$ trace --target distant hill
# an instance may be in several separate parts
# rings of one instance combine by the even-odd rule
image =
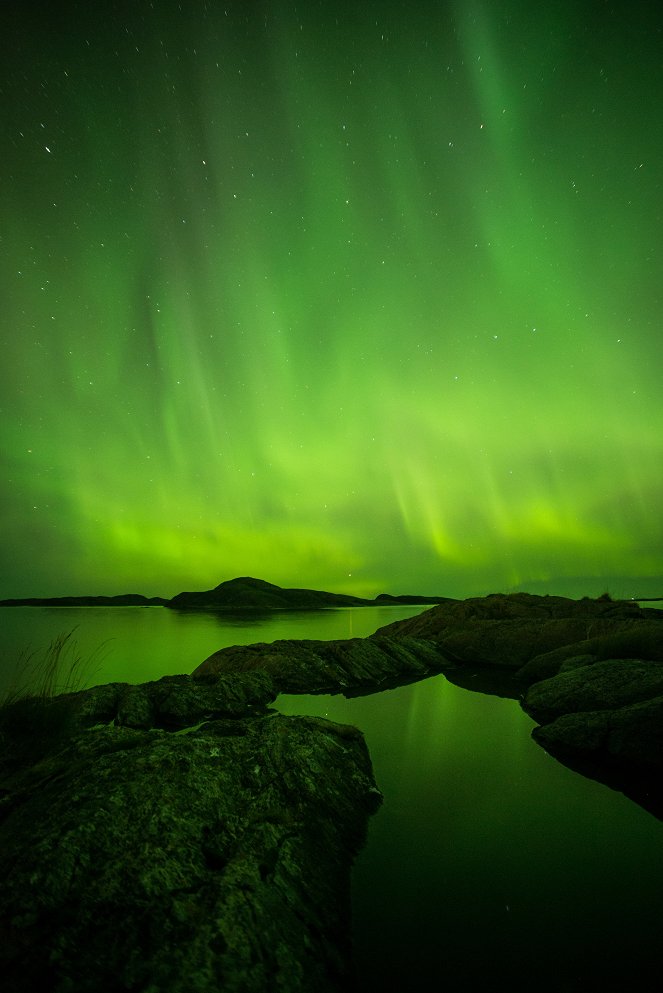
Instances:
[[[10,599],[0,601],[0,606],[164,606],[174,609],[234,609],[249,608],[272,609],[301,609],[326,607],[436,604],[445,602],[451,598],[407,595],[398,596],[382,593],[373,600],[351,595],[304,589],[286,589],[262,580],[249,577],[241,577],[223,582],[211,590],[196,592],[181,592],[169,600],[158,597],[147,598],[138,594],[127,594],[116,596],[94,596]]]
[[[213,589],[199,592],[182,592],[172,598],[167,605],[172,608],[187,607],[225,607],[229,608],[244,607],[279,608],[326,606],[332,605],[343,606],[363,605],[369,602],[355,596],[302,589],[285,589],[266,581],[249,577],[242,577],[223,582]]]
[[[173,608],[238,608],[249,607],[269,609],[297,609],[340,606],[371,606],[391,604],[415,604],[444,602],[447,598],[440,597],[392,596],[388,594],[381,594],[373,600],[346,594],[339,594],[322,591],[294,588],[283,588],[263,580],[247,577],[242,577],[224,582],[211,590],[199,592],[183,592],[172,598],[165,606]]]

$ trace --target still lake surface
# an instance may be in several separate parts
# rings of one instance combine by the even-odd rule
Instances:
[[[439,675],[409,686],[351,700],[341,697],[281,696],[276,707],[285,714],[307,713],[358,726],[364,732],[385,804],[370,822],[369,839],[354,868],[353,895],[356,958],[364,993],[390,988],[408,991],[536,990],[540,993],[622,989],[652,990],[647,974],[658,975],[663,914],[663,824],[621,794],[572,772],[544,753],[529,737],[533,723],[515,701],[461,689]],[[384,624],[419,613],[420,607],[356,608],[229,615],[204,612],[180,613],[162,608],[91,608],[3,608],[0,612],[0,694],[12,680],[18,654],[43,648],[59,634],[70,632],[83,659],[94,657],[84,685],[114,681],[141,682],[172,673],[189,672],[219,647],[289,638],[344,638],[366,636]]]

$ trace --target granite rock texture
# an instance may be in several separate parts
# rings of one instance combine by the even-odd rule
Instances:
[[[387,687],[423,678],[441,670],[448,662],[432,642],[406,637],[374,637],[327,641],[307,640],[284,640],[271,643],[225,648],[213,654],[194,671],[194,678],[232,674],[263,673],[271,678],[280,693],[343,693],[347,695],[376,692]]]
[[[353,988],[349,931],[350,864],[364,841],[368,817],[380,803],[364,739],[358,730],[317,719],[271,716],[216,719],[186,733],[138,729],[111,724],[80,732],[63,747],[22,769],[3,766],[0,775],[0,970],[7,993],[31,993],[35,990],[83,993],[128,990],[155,993],[209,993],[223,991],[343,991]]]
[[[591,599],[574,600],[563,597],[518,593],[502,594],[451,602],[436,606],[416,616],[381,628],[374,637],[412,637],[433,642],[447,659],[462,664],[506,667],[518,671],[527,679],[527,664],[558,649],[564,658],[583,653],[588,639],[595,647],[599,639],[621,635],[626,640],[642,630],[643,621],[649,622],[652,640],[660,639],[663,632],[663,613],[652,609],[642,609],[634,602]],[[542,673],[532,670],[531,680],[552,674],[549,670]]]

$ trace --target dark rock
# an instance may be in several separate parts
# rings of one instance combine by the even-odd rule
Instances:
[[[574,655],[564,660],[559,667],[559,673],[580,669],[593,664],[597,661],[597,657],[589,654],[583,655]]]
[[[282,640],[272,643],[224,648],[206,659],[194,672],[194,677],[235,673],[260,672],[268,674],[282,693],[343,693],[347,695],[377,691],[400,682],[407,682],[438,672],[447,662],[431,642],[406,638],[372,638],[328,641],[305,640],[297,641]]]
[[[650,699],[618,708],[566,713],[542,727],[534,729],[533,736],[537,742],[553,754],[568,756],[574,754],[579,758],[591,756],[611,760],[618,760],[622,766],[629,765],[659,770],[663,769],[663,694]]]
[[[659,779],[652,780],[652,771],[663,768],[663,612],[642,609],[638,615],[625,611],[619,628],[606,631],[602,622],[594,623],[589,638],[534,657],[517,674],[529,686],[522,701],[523,708],[542,726],[533,730],[534,739],[566,765],[618,789],[659,816],[663,816],[663,791]]]
[[[527,686],[531,684],[554,676],[565,668],[569,664],[573,665],[573,659],[583,659],[593,662],[597,660],[597,656],[588,651],[589,640],[563,645],[550,651],[535,655],[518,670],[518,675],[523,685]]]
[[[577,666],[534,684],[526,692],[522,704],[527,713],[539,723],[547,723],[564,714],[610,710],[629,706],[663,694],[663,663],[632,659],[628,660],[616,659]]]
[[[534,658],[559,650],[562,658],[588,653],[587,639],[623,634],[626,639],[647,620],[652,622],[651,640],[663,638],[663,612],[642,608],[630,601],[592,600],[588,598],[577,601],[568,598],[517,593],[449,602],[430,609],[415,617],[388,625],[376,632],[376,636],[413,637],[434,642],[445,657],[459,664],[502,666],[517,670],[523,679],[541,678],[541,670],[550,675],[555,663],[540,663],[530,672],[524,667]]]
[[[145,730],[152,728],[183,729],[213,718],[234,718],[264,714],[278,692],[267,673],[254,672],[232,676],[195,679],[189,675],[171,676],[136,686],[122,683],[108,684],[54,697],[26,697],[0,707],[0,770],[16,769],[44,758],[81,730],[95,726],[111,724]]]
[[[177,609],[201,609],[232,610],[249,608],[254,609],[316,609],[349,606],[374,606],[384,603],[399,604],[437,603],[445,599],[437,597],[397,596],[381,594],[373,600],[348,594],[341,594],[298,588],[283,588],[268,582],[250,577],[241,577],[221,583],[212,590],[196,592],[182,592],[171,599],[166,606]]]
[[[611,625],[612,629],[579,642],[564,645],[553,651],[535,656],[520,669],[518,675],[523,682],[528,684],[534,681],[552,676],[566,667],[569,660],[579,657],[591,657],[598,660],[614,658],[637,658],[663,662],[663,612],[644,609],[637,615],[626,615],[617,626]]]
[[[235,717],[262,710],[276,698],[276,690],[270,678],[263,673],[247,673],[238,678],[216,678],[197,680],[189,676],[169,676],[130,690],[138,689],[144,693],[155,716],[151,725],[169,728],[182,728],[212,717]],[[127,695],[122,698],[117,722],[130,726],[145,726],[132,722],[132,710],[127,708]]]
[[[137,685],[117,684],[95,687],[68,696],[75,711],[78,724],[85,726],[113,721],[120,725],[141,729],[156,727],[171,729],[188,727],[207,719],[243,716],[262,711],[275,699],[277,692],[271,679],[262,671],[231,677],[212,677],[205,679],[196,679],[188,675],[167,676],[155,681]]]
[[[629,767],[618,769],[619,787],[652,810],[658,804],[646,770],[663,765],[662,737],[656,726],[657,703],[648,704],[663,694],[663,612],[605,598],[576,600],[520,594],[498,595],[447,603],[378,630],[375,637],[427,639],[458,667],[454,670],[445,669],[449,679],[468,688],[492,690],[485,677],[485,666],[511,668],[513,689],[529,687],[523,699],[524,709],[537,721],[546,725],[533,731],[534,739],[568,764],[587,768],[587,756],[591,755],[592,777],[605,782],[614,780],[616,756]],[[508,680],[501,693],[509,694]],[[634,785],[644,775],[644,784]]]
[[[380,802],[361,732],[317,719],[270,717],[213,721],[185,735],[112,726],[94,728],[75,737],[65,749],[5,781],[0,806],[0,933],[0,966],[4,989],[11,993],[31,993],[35,990],[84,993],[139,990],[155,993],[205,993],[215,991],[344,991],[352,987],[349,929],[349,874],[351,862],[364,840],[368,816]]]
[[[170,599],[132,594],[125,594],[113,596],[73,596],[38,598],[17,598],[0,600],[0,607],[31,606],[163,606],[183,610],[202,609],[225,610],[263,609],[267,610],[300,609],[318,609],[343,606],[374,606],[382,604],[416,604],[445,602],[448,598],[423,596],[380,594],[373,600],[348,594],[341,594],[297,588],[293,589],[282,588],[266,581],[249,577],[241,577],[223,582],[211,590],[192,592],[183,592]]]
[[[623,794],[659,819],[663,821],[663,784],[661,756],[663,752],[661,733],[663,726],[663,704],[661,698],[613,711],[585,712],[565,715],[546,725],[533,729],[533,739],[558,761],[574,772],[595,780]]]
[[[0,974],[9,993],[42,989],[56,993],[109,993],[122,989],[154,993],[337,991],[353,989],[349,932],[349,874],[352,861],[365,839],[367,819],[380,802],[363,737],[358,730],[318,719],[269,716],[266,708],[278,692],[355,694],[371,692],[443,671],[461,686],[512,697],[521,679],[530,685],[522,705],[545,726],[534,729],[533,738],[567,765],[621,789],[652,812],[663,812],[663,612],[642,610],[635,604],[517,594],[443,603],[414,618],[385,627],[369,638],[332,641],[287,641],[222,649],[203,662],[192,676],[171,676],[138,686],[111,684],[47,700],[23,700],[0,709],[0,852]],[[258,580],[252,590],[272,596]]]
[[[647,700],[663,691],[663,612],[640,608],[635,602],[614,602],[608,598],[575,600],[522,594],[498,595],[444,603],[406,620],[387,625],[368,638],[343,641],[286,641],[222,649],[200,665],[193,676],[261,671],[269,675],[280,692],[303,693],[343,692],[347,695],[370,692],[444,671],[451,681],[470,689],[518,698],[529,685],[523,706],[537,721],[548,722],[564,713],[612,710]],[[497,681],[488,677],[489,669],[502,674]]]

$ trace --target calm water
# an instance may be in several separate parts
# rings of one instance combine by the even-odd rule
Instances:
[[[652,988],[645,978],[649,967],[657,968],[663,909],[663,825],[620,794],[568,771],[530,741],[531,721],[515,702],[459,689],[440,675],[410,686],[348,701],[341,697],[279,697],[278,707],[284,713],[310,713],[358,726],[364,731],[385,803],[371,822],[368,843],[354,868],[355,950],[364,990],[500,990],[575,991]],[[189,672],[210,653],[223,646],[292,637],[333,638],[364,636],[384,624],[422,609],[384,607],[231,617],[201,613],[179,614],[159,608],[18,608],[0,610],[2,675],[7,679],[18,650],[41,647],[62,631],[73,630],[83,656],[106,644],[97,671],[89,675],[88,683],[116,680],[139,682],[169,673]]]
[[[0,694],[12,680],[20,652],[44,649],[59,634],[70,632],[83,660],[91,659],[82,686],[117,681],[136,683],[156,679],[168,674],[189,673],[210,654],[223,647],[292,638],[326,639],[364,637],[383,625],[421,612],[422,607],[390,607],[333,609],[314,611],[248,611],[219,614],[203,611],[180,612],[157,607],[23,608],[0,608]]]

